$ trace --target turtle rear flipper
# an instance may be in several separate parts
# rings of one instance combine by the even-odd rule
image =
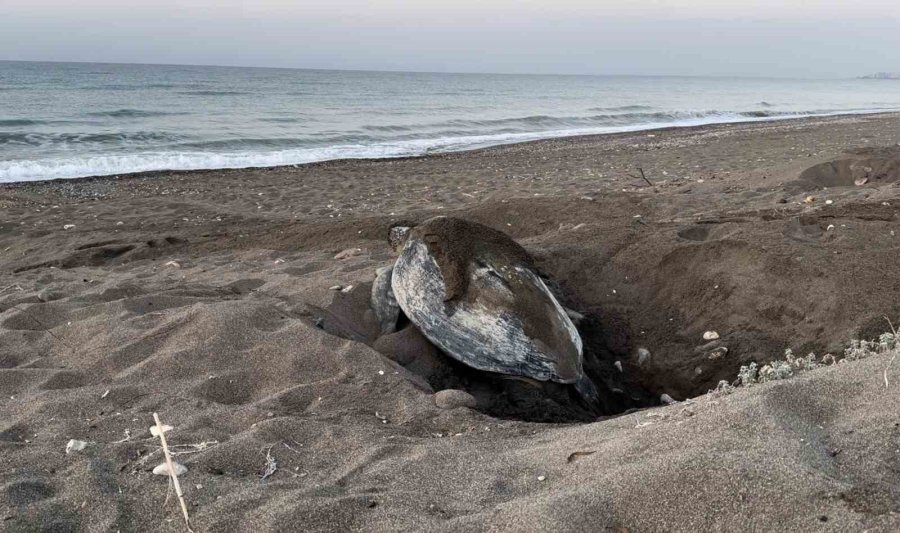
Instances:
[[[580,379],[573,384],[576,390],[582,398],[591,408],[596,409],[600,407],[600,400],[598,391],[592,380],[587,375],[583,375]]]

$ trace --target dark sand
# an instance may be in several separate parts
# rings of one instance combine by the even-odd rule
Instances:
[[[791,347],[795,353],[840,354],[850,337],[873,338],[900,320],[900,115],[872,115],[693,128],[546,141],[405,160],[347,161],[268,169],[178,172],[0,186],[0,531],[184,531],[179,511],[165,479],[149,473],[163,459],[149,433],[153,411],[176,428],[168,437],[189,470],[182,482],[196,531],[448,530],[661,531],[728,530],[897,531],[900,525],[900,362],[884,377],[890,354],[804,373],[792,379],[712,397],[703,394],[749,361],[767,362]],[[581,331],[605,373],[618,359],[623,375],[609,378],[647,405],[664,393],[684,402],[580,424],[555,390],[546,404],[515,387],[482,380],[448,364],[408,331],[376,342],[366,321],[364,288],[394,258],[385,238],[392,223],[423,220],[436,214],[463,216],[506,232],[526,248],[569,306],[587,315]],[[450,384],[471,390],[480,409],[435,407],[432,390]],[[722,357],[701,339],[705,330],[716,330],[728,352]],[[71,438],[92,442],[83,452],[64,453]],[[262,481],[267,451],[278,463],[274,474]],[[640,347],[653,354],[641,365],[635,355]]]

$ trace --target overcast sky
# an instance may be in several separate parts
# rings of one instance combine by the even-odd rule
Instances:
[[[884,70],[900,71],[900,0],[630,0],[225,0],[0,0],[0,59],[201,64],[318,68],[472,72],[848,77]]]

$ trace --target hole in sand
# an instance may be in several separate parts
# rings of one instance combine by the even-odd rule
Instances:
[[[848,157],[815,165],[802,172],[798,181],[793,184],[803,190],[818,189],[825,187],[850,187],[866,185],[872,186],[880,184],[900,181],[900,148],[894,147],[886,148],[867,148],[854,151]]]
[[[647,391],[636,382],[632,373],[620,371],[615,362],[625,360],[627,354],[617,352],[607,340],[621,335],[614,324],[608,324],[599,316],[589,315],[579,322],[578,329],[583,341],[585,373],[594,381],[600,393],[600,409],[592,408],[584,403],[572,385],[537,381],[480,371],[467,366],[448,356],[432,344],[402,314],[396,332],[379,336],[378,326],[369,305],[371,282],[354,287],[347,293],[337,293],[328,309],[312,308],[317,326],[335,336],[366,343],[410,372],[424,388],[436,392],[449,389],[462,389],[476,398],[478,410],[495,417],[540,422],[588,422],[603,416],[619,414],[631,409],[658,405],[658,396]]]

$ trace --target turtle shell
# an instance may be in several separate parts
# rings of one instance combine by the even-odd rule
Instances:
[[[413,228],[393,268],[392,287],[396,300],[405,314],[429,340],[450,356],[476,369],[546,381],[574,383],[583,377],[581,338],[564,310],[532,267],[527,253],[505,234],[479,224],[449,217],[438,217]]]

